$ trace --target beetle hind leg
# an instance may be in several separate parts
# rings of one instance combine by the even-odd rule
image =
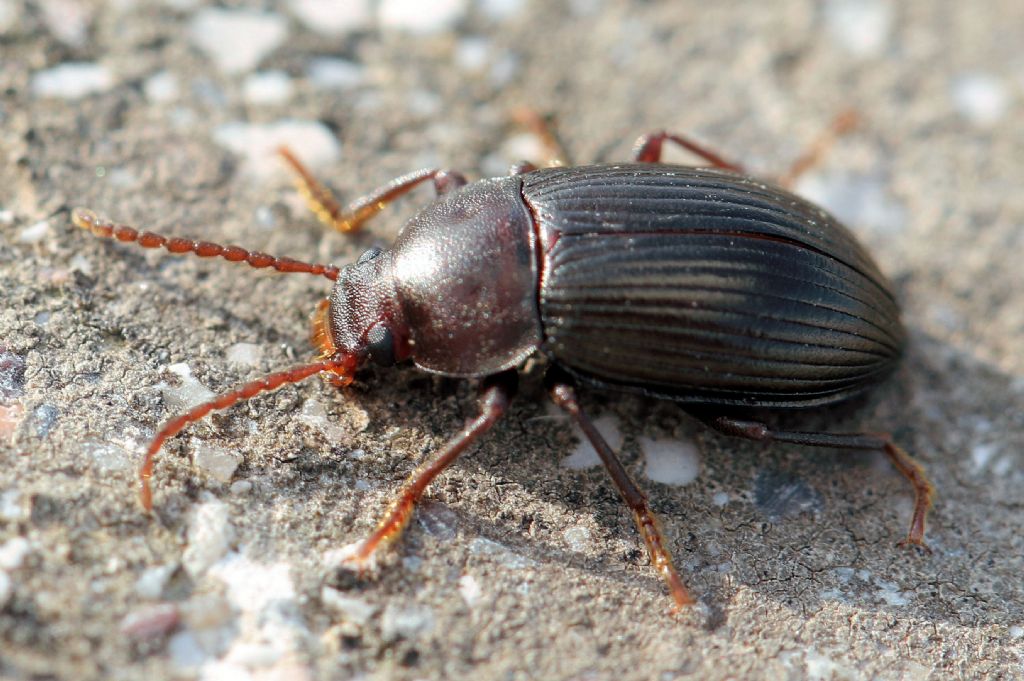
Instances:
[[[375,529],[368,537],[347,549],[343,564],[360,571],[373,567],[378,551],[391,545],[398,539],[410,520],[416,504],[422,496],[428,485],[466,449],[489,430],[503,415],[516,391],[517,376],[515,370],[495,375],[485,380],[478,401],[480,414],[442,447],[429,456],[415,468],[387,508]]]
[[[805,432],[774,430],[765,424],[757,421],[738,419],[726,416],[714,416],[691,412],[697,418],[715,430],[724,434],[756,441],[767,442],[771,441],[810,446],[881,452],[910,483],[915,493],[914,509],[907,537],[898,544],[902,546],[914,545],[929,550],[924,540],[927,514],[933,503],[935,491],[922,465],[895,443],[888,434],[857,433],[853,434]]]
[[[680,609],[692,605],[694,601],[674,566],[671,556],[665,545],[665,540],[658,521],[647,501],[647,497],[631,478],[611,448],[581,408],[574,388],[570,382],[551,372],[549,376],[549,391],[554,402],[567,413],[580,427],[597,452],[623,500],[632,512],[639,532],[647,548],[652,565],[658,572],[667,585],[676,607]]]

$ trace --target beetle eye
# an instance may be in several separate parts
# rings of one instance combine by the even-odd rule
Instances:
[[[393,335],[389,329],[381,323],[376,323],[369,331],[367,337],[367,347],[368,355],[371,361],[380,366],[391,366],[395,364],[394,340]]]
[[[371,261],[383,252],[383,249],[376,247],[371,247],[363,253],[357,260],[357,264],[362,264]]]

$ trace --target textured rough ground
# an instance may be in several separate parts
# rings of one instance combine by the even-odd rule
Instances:
[[[1024,677],[1024,277],[1019,261],[1024,245],[1024,94],[1021,2],[910,1],[742,2],[441,2],[428,17],[403,15],[401,2],[345,3],[345,12],[298,0],[240,16],[186,1],[95,3],[1,1],[0,10],[0,672],[4,678],[533,678],[542,679]],[[862,403],[836,412],[807,414],[802,427],[889,429],[925,462],[940,493],[931,528],[932,555],[895,550],[911,508],[905,481],[876,458],[732,442],[704,432],[672,405],[604,395],[588,395],[588,406],[621,435],[624,457],[651,494],[682,572],[703,606],[676,620],[625,511],[564,422],[545,407],[538,366],[527,373],[517,405],[495,433],[438,482],[379,581],[359,581],[336,573],[332,552],[362,535],[413,462],[472,414],[473,387],[404,369],[370,372],[344,394],[314,380],[205,420],[169,445],[158,467],[155,515],[146,517],[136,504],[133,474],[142,448],[160,422],[203,394],[309,357],[306,319],[328,282],[152,253],[99,241],[69,227],[67,209],[85,204],[122,221],[319,261],[347,262],[370,245],[388,242],[429,191],[418,192],[354,239],[324,233],[296,199],[267,150],[287,139],[347,198],[414,167],[447,164],[478,178],[538,152],[538,143],[509,122],[521,105],[552,114],[574,159],[623,160],[637,134],[662,127],[693,133],[766,175],[785,168],[836,113],[852,107],[863,120],[799,187],[846,219],[875,253],[904,301],[912,348],[900,373]]]

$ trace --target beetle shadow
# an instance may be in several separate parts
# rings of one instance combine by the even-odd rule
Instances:
[[[672,555],[692,593],[706,603],[724,605],[741,588],[750,588],[793,609],[812,613],[830,602],[891,613],[923,621],[947,621],[958,625],[1013,624],[1024,605],[1023,521],[1019,510],[1024,504],[1024,426],[1017,415],[1024,412],[1024,391],[1011,375],[927,337],[918,336],[899,373],[868,394],[830,408],[767,418],[772,426],[824,432],[888,431],[924,464],[938,492],[927,535],[932,552],[896,547],[909,523],[912,495],[908,482],[879,454],[836,451],[788,445],[753,443],[713,433],[689,417],[676,403],[581,389],[585,408],[593,415],[611,414],[617,417],[626,439],[620,454],[661,519]],[[506,505],[497,521],[463,518],[485,537],[512,547],[538,562],[574,565],[632,588],[640,584],[667,600],[664,586],[652,574],[629,513],[600,467],[572,471],[562,464],[575,440],[568,420],[549,414],[538,376],[528,375],[509,414],[484,440],[455,465],[470,476],[495,477],[548,504],[562,504],[567,516],[590,516],[603,530],[599,544],[632,547],[606,556],[567,548],[564,527],[529,510],[520,512]],[[640,437],[695,440],[704,464],[695,482],[681,487],[647,480],[637,442]],[[473,399],[459,393],[460,419],[472,415]],[[414,424],[417,419],[400,417],[389,425]],[[543,531],[523,532],[538,521]],[[623,561],[632,564],[624,571],[616,565]]]

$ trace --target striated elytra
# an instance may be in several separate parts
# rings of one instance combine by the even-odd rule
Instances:
[[[906,339],[891,286],[853,235],[825,211],[783,189],[736,172],[737,167],[675,135],[657,133],[640,139],[635,163],[545,168],[519,164],[511,176],[468,183],[454,171],[430,169],[403,176],[343,209],[288,150],[281,150],[316,215],[342,232],[357,229],[385,205],[420,183],[432,181],[440,197],[409,221],[390,250],[372,249],[341,270],[188,239],[172,239],[105,221],[78,208],[72,220],[99,235],[291,272],[317,273],[336,282],[314,316],[313,339],[322,354],[316,362],[264,377],[169,421],[153,440],[141,471],[143,504],[150,509],[153,460],[165,440],[213,410],[322,372],[343,386],[366,361],[386,366],[408,360],[428,372],[482,380],[478,417],[415,469],[369,537],[349,547],[347,564],[362,570],[372,565],[380,550],[398,538],[430,481],[501,417],[515,392],[517,366],[538,351],[549,359],[548,386],[552,399],[572,417],[594,446],[634,517],[651,559],[678,607],[692,603],[647,500],[578,404],[576,385],[630,391],[680,402],[686,410],[717,431],[748,439],[882,452],[912,484],[916,501],[906,544],[924,546],[925,520],[934,492],[921,466],[884,434],[840,434],[778,430],[748,416],[748,410],[807,408],[844,400],[879,383],[897,364]],[[715,168],[659,164],[663,141],[676,142],[706,158]]]

